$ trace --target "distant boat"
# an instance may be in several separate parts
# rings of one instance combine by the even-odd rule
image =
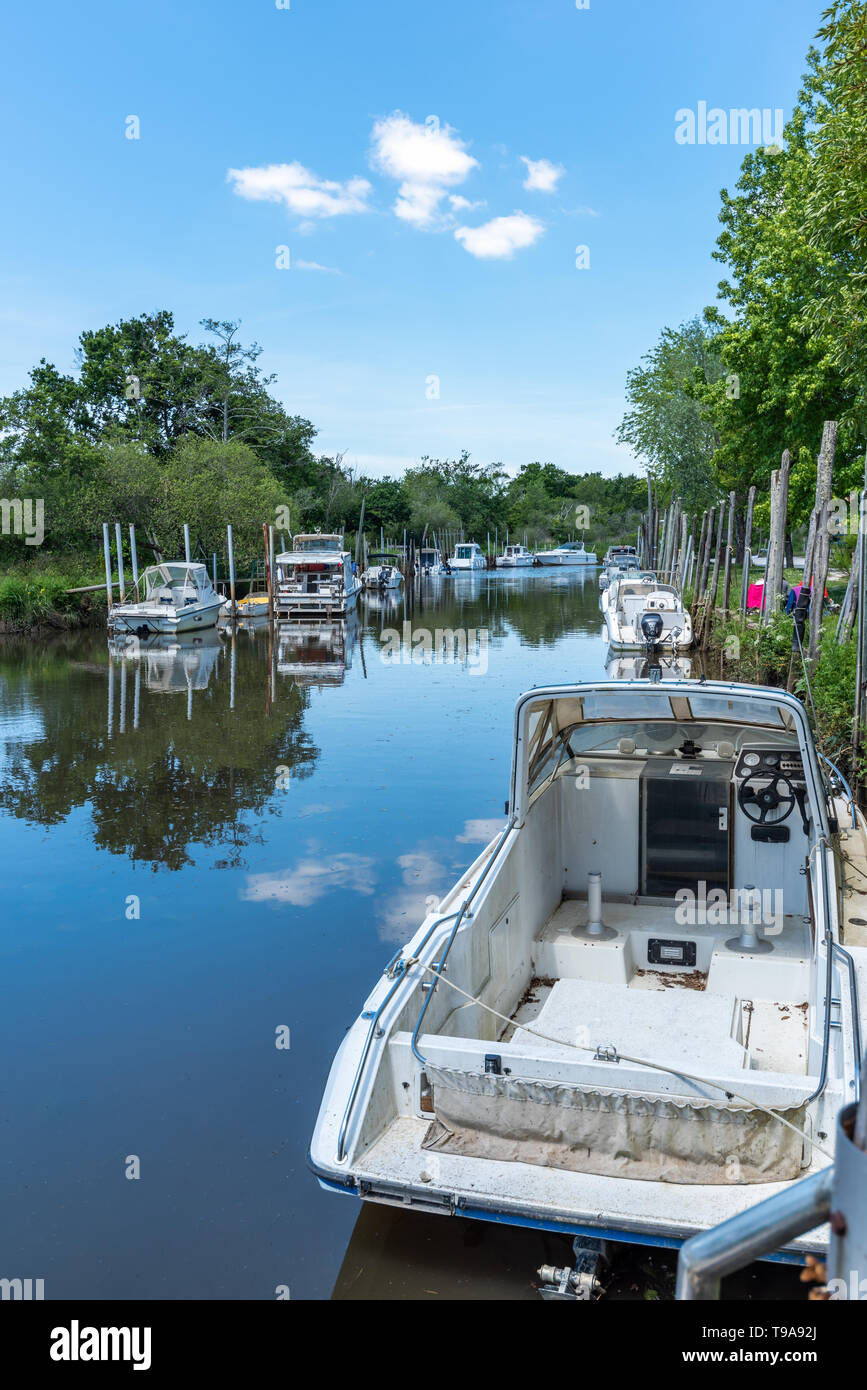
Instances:
[[[597,565],[597,557],[595,553],[586,551],[583,540],[579,542],[568,542],[550,550],[538,552],[538,558],[543,565],[569,566],[578,565]]]
[[[439,548],[435,546],[424,546],[419,549],[416,564],[417,573],[424,576],[435,577],[447,573],[447,565]]]
[[[400,569],[400,557],[392,552],[370,552],[368,567],[361,576],[363,586],[367,590],[398,589],[404,579]]]
[[[503,554],[495,559],[498,568],[524,567],[531,566],[535,563],[535,554],[520,544],[510,544],[505,546]]]
[[[616,564],[631,559],[638,563],[637,551],[635,546],[629,545],[613,545],[608,548],[603,560],[604,565]]]
[[[655,578],[645,579],[627,575],[613,582],[603,596],[603,608],[609,645],[612,649],[650,652],[687,650],[692,644],[693,637],[691,619],[675,587],[658,583]]]
[[[454,554],[448,562],[452,570],[481,570],[487,568],[487,562],[480,546],[475,542],[456,544]]]
[[[204,563],[169,562],[149,567],[142,572],[135,588],[135,600],[115,604],[109,612],[108,627],[115,633],[126,631],[141,637],[157,633],[172,634],[206,629],[216,625],[224,602],[214,588]]]

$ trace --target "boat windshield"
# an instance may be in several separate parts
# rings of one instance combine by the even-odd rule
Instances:
[[[587,753],[628,756],[620,745],[624,739],[631,741],[633,751],[669,755],[688,738],[695,740],[709,756],[718,757],[717,744],[732,743],[737,749],[744,740],[753,740],[755,728],[762,727],[764,740],[786,746],[798,740],[794,712],[774,701],[742,695],[701,692],[689,688],[666,691],[657,686],[653,689],[594,690],[532,702],[526,713],[526,745],[528,753],[528,787],[531,795],[573,757]]]
[[[148,600],[159,592],[168,589],[196,589],[200,594],[211,589],[210,580],[204,565],[179,563],[167,563],[148,568],[140,577],[139,586]]]
[[[471,558],[480,550],[476,544],[456,545],[455,554],[457,558]]]
[[[294,550],[306,553],[332,552],[341,548],[341,538],[337,535],[307,535],[305,536],[295,536],[294,541]]]

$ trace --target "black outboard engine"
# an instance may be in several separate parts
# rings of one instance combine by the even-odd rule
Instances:
[[[645,639],[646,650],[649,654],[656,652],[663,629],[663,620],[661,614],[647,612],[642,615],[640,622],[641,631]]]

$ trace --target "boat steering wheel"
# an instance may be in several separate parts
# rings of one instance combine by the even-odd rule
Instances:
[[[738,789],[738,804],[749,820],[765,825],[770,815],[772,823],[778,823],[787,819],[795,806],[796,796],[793,786],[787,777],[775,772],[752,774],[742,781]],[[782,806],[782,814],[776,814]]]

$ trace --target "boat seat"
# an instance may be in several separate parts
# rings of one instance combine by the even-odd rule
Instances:
[[[736,1039],[740,1016],[739,1000],[733,995],[688,990],[634,991],[626,985],[576,979],[558,979],[532,1026],[548,1036],[549,1042],[519,1027],[512,1042],[543,1049],[574,1042],[592,1048],[616,1047],[617,1051],[675,1066],[680,1065],[695,1073],[739,1070],[749,1066],[747,1049]]]

